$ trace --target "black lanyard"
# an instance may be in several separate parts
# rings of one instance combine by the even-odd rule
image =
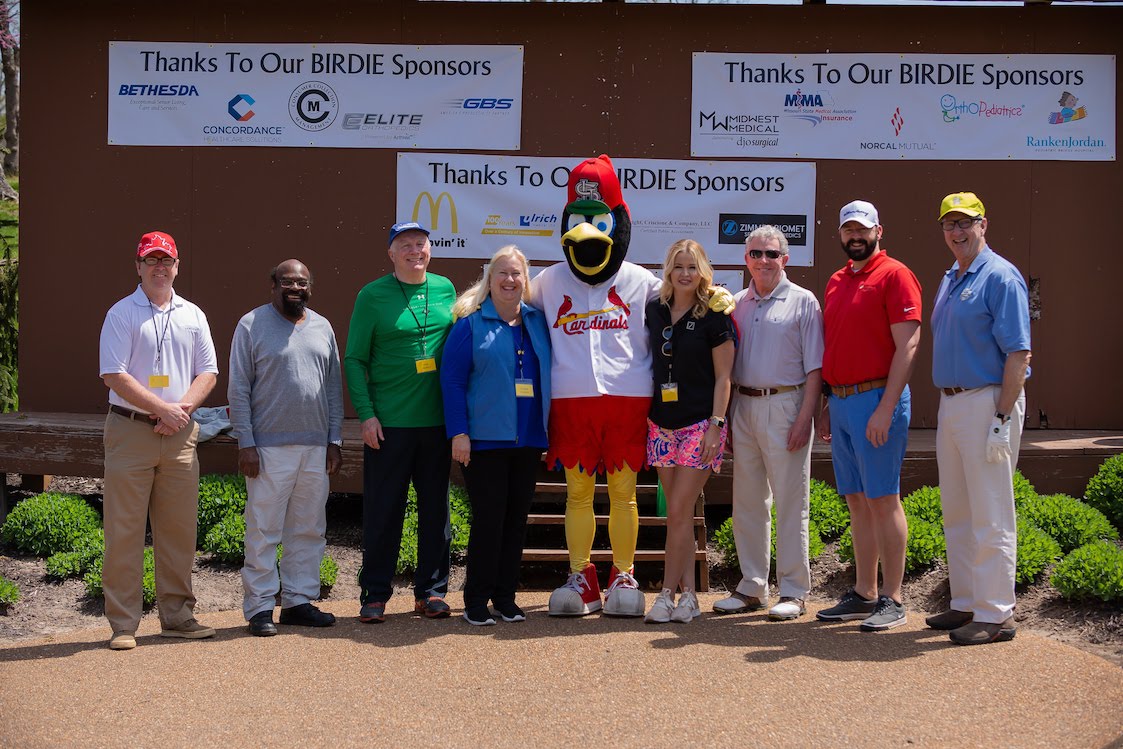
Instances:
[[[149,299],[150,312],[156,336],[156,355],[155,370],[157,374],[164,374],[161,367],[162,361],[162,355],[163,343],[170,329],[171,314],[174,306],[173,300],[169,300],[165,323],[161,332],[156,320],[156,308]]]
[[[516,348],[517,360],[517,370],[519,379],[523,379],[523,359],[525,352],[525,326],[521,324],[516,326],[519,330],[519,335]]]
[[[424,321],[424,325],[411,308],[410,302],[410,298],[407,294],[403,284],[395,274],[394,278],[397,283],[405,301],[406,308],[410,313],[414,320],[418,330],[419,338],[421,349],[422,357],[427,357],[427,346],[425,338],[425,331],[427,327],[429,312],[428,278],[426,277],[424,288],[424,309],[423,313]]]

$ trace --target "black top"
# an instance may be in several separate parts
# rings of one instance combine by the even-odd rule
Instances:
[[[650,413],[651,420],[662,428],[679,429],[704,420],[713,415],[713,395],[715,383],[712,349],[727,341],[736,340],[732,318],[722,313],[709,311],[701,318],[695,318],[692,312],[686,312],[672,328],[669,346],[665,346],[664,330],[671,322],[670,308],[657,298],[646,306],[646,324],[651,345],[653,363],[654,391]],[[678,384],[678,401],[666,403],[662,401],[662,385],[670,381]]]

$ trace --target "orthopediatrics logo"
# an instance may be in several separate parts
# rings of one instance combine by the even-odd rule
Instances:
[[[982,100],[976,101],[965,101],[959,100],[952,94],[948,93],[940,97],[940,108],[944,122],[949,123],[960,121],[963,117],[973,117],[989,119],[994,118],[1012,119],[1022,117],[1024,106],[1011,106],[993,103]]]
[[[317,81],[309,81],[298,86],[290,95],[289,106],[290,116],[295,124],[307,131],[316,132],[326,129],[333,123],[338,113],[339,106],[338,97],[332,88],[325,83]]]
[[[228,102],[228,112],[231,117],[237,121],[242,122],[247,121],[253,117],[255,113],[250,107],[256,102],[249,94],[238,94]]]

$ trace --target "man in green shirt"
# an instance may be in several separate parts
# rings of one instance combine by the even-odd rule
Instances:
[[[344,367],[350,397],[361,421],[364,445],[363,563],[360,572],[360,622],[384,622],[386,603],[392,593],[392,577],[396,569],[409,484],[413,481],[418,507],[418,561],[414,579],[415,611],[429,618],[447,617],[450,609],[443,599],[448,587],[450,543],[448,488],[451,454],[445,431],[439,376],[441,354],[452,323],[451,309],[457,293],[449,279],[427,272],[431,251],[428,230],[416,222],[396,223],[389,232],[389,254],[394,272],[368,284],[358,293],[350,325]]]

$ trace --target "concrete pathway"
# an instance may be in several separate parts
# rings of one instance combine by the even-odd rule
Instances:
[[[201,616],[220,633],[210,641],[160,639],[155,621],[142,624],[136,651],[108,651],[106,630],[83,630],[44,640],[0,644],[0,747],[63,747],[526,747],[843,747],[1102,747],[1123,745],[1123,669],[1079,650],[1023,631],[1013,642],[970,648],[952,646],[914,614],[908,625],[886,633],[860,633],[854,624],[821,624],[810,615],[797,622],[769,623],[761,613],[720,617],[707,613],[717,594],[701,595],[704,616],[690,625],[652,625],[594,615],[580,619],[550,619],[544,614],[548,592],[520,594],[529,621],[474,629],[459,619],[428,621],[411,616],[411,600],[395,598],[386,624],[362,625],[354,618],[358,606],[337,601],[325,604],[341,621],[324,631],[286,627],[274,638],[249,637],[239,611]],[[459,614],[458,594],[449,598]]]

